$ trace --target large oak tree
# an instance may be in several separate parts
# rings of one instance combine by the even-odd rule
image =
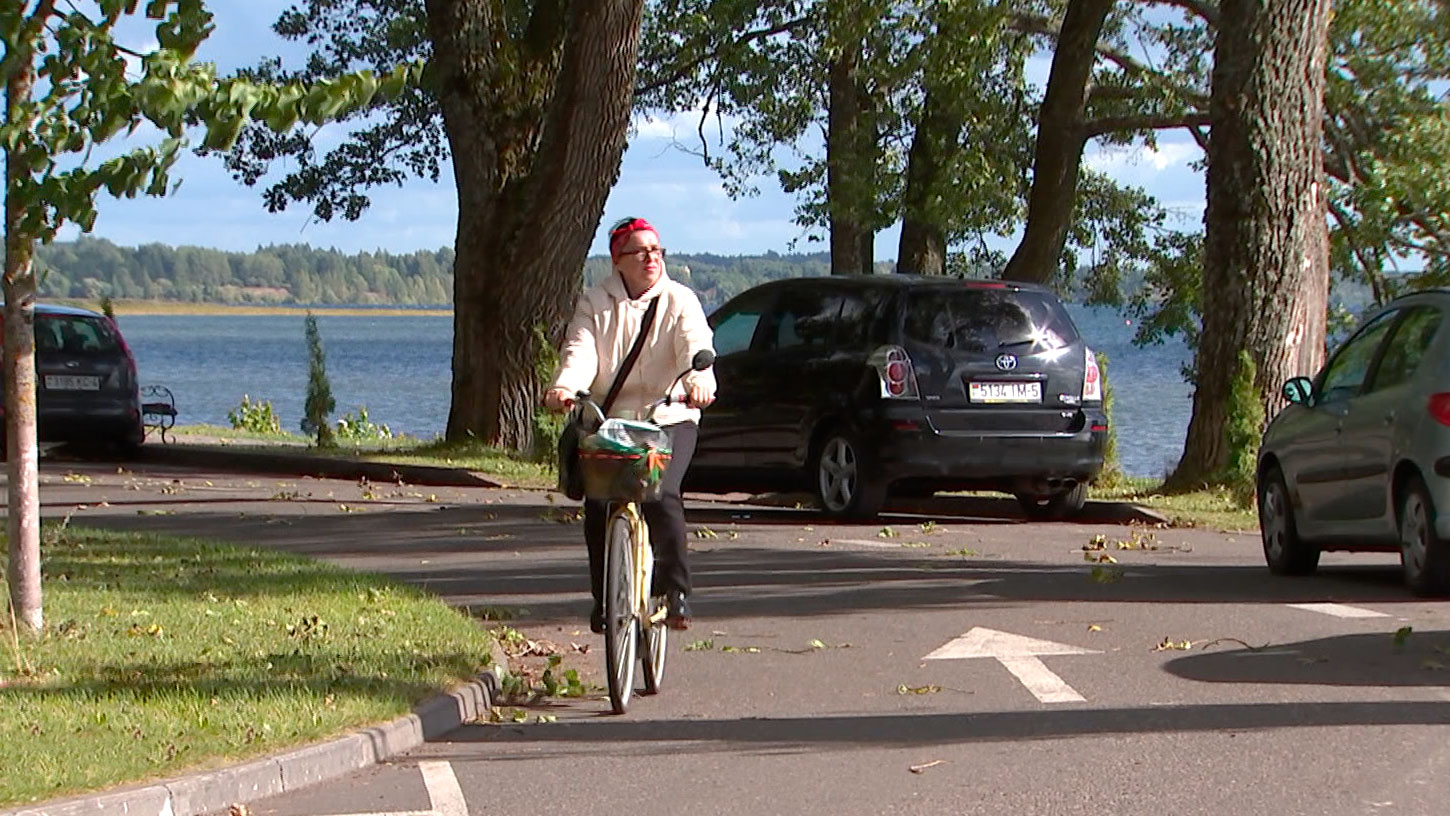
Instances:
[[[455,244],[453,376],[447,438],[472,439],[528,451],[538,393],[535,327],[559,328],[577,294],[586,255],[622,159],[631,112],[643,0],[364,0],[344,6],[328,0],[307,0],[283,15],[275,28],[284,36],[310,43],[315,50],[305,67],[289,72],[273,61],[253,72],[266,77],[318,78],[361,67],[386,68],[402,58],[427,60],[426,80],[394,103],[368,111],[342,145],[318,156],[309,137],[276,138],[254,130],[228,159],[240,178],[251,184],[263,179],[275,159],[290,158],[298,167],[268,187],[265,202],[274,210],[305,201],[320,218],[358,218],[369,203],[363,190],[416,174],[437,177],[443,159],[451,156],[458,206]]]

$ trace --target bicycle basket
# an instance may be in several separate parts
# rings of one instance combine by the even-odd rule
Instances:
[[[619,501],[654,501],[659,499],[663,474],[671,458],[668,436],[655,425],[611,419],[601,426],[600,431],[581,440],[578,454],[586,498]]]

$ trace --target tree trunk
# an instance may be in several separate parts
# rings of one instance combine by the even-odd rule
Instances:
[[[871,183],[875,165],[872,148],[875,139],[870,120],[867,100],[859,85],[857,74],[860,51],[857,46],[846,50],[831,64],[829,74],[829,101],[826,154],[827,158],[827,180],[826,189],[831,251],[831,274],[836,275],[871,274],[873,266],[874,232],[867,217],[870,202],[874,202],[874,187]]]
[[[1085,116],[1092,69],[1096,60],[1096,48],[1107,15],[1115,0],[1070,0],[1062,24],[1039,117],[1032,182],[1023,237],[1003,273],[1005,279],[1046,284],[1056,278],[1075,207],[1082,154],[1086,143]]]
[[[5,298],[3,333],[4,435],[7,456],[8,500],[7,532],[9,548],[8,581],[12,609],[18,624],[34,633],[42,630],[44,623],[41,578],[36,386],[33,325],[36,282],[33,266],[33,238],[21,233],[22,205],[7,193],[5,200],[5,248],[3,288]],[[30,100],[35,78],[32,68],[18,69],[6,81],[7,121],[21,105]],[[6,151],[7,189],[13,189],[29,170],[12,152]],[[21,55],[16,64],[28,65],[29,59]]]
[[[427,0],[429,31],[435,46],[434,69],[454,166],[459,205],[455,251],[453,378],[447,439],[473,438],[519,451],[530,450],[533,414],[542,389],[535,372],[534,326],[542,325],[552,333],[566,320],[581,285],[583,265],[609,191],[618,176],[629,122],[643,0],[599,0],[587,3],[547,0],[537,1],[526,31],[516,40],[492,0]],[[518,71],[499,71],[511,60],[523,61]],[[518,52],[500,60],[503,48]]]
[[[1193,412],[1182,457],[1169,483],[1186,488],[1215,479],[1227,462],[1228,397],[1241,350],[1247,349],[1257,367],[1256,386],[1269,417],[1280,407],[1279,386],[1288,376],[1313,372],[1323,362],[1328,284],[1328,243],[1321,143],[1323,97],[1330,0],[1225,0],[1217,36],[1211,95],[1212,130],[1208,153],[1206,235],[1201,311],[1203,324],[1197,359]]]
[[[909,153],[903,202],[903,216],[897,263],[897,271],[927,275],[940,275],[945,273],[947,241],[943,224],[945,206],[942,201],[946,183],[943,174],[944,159],[958,148],[963,121],[961,113],[940,104],[940,95],[928,92],[925,99],[921,118],[917,125]]]

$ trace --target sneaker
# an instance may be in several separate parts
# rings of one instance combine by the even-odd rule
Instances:
[[[596,604],[592,609],[590,616],[590,629],[592,633],[599,634],[604,634],[607,629],[607,625],[602,604]]]
[[[671,629],[684,630],[689,628],[692,616],[685,594],[679,591],[672,591],[667,594],[667,614],[665,620],[666,625]]]

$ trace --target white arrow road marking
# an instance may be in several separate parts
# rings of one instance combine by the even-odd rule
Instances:
[[[467,816],[468,810],[459,784],[449,762],[445,761],[425,761],[418,764],[430,802],[430,809],[423,811],[389,811],[346,814],[341,816]]]
[[[461,789],[450,763],[446,761],[429,761],[420,763],[420,768],[433,811],[440,816],[467,816],[468,810]]]
[[[925,656],[926,660],[987,658],[995,659],[1015,677],[1042,703],[1085,702],[1084,698],[1042,663],[1038,656],[1051,655],[1098,654],[1098,651],[1037,639],[980,627],[976,627]]]
[[[1374,618],[1391,617],[1386,614],[1372,610],[1346,605],[1334,603],[1304,603],[1302,604],[1288,604],[1289,607],[1328,615],[1341,618]]]

